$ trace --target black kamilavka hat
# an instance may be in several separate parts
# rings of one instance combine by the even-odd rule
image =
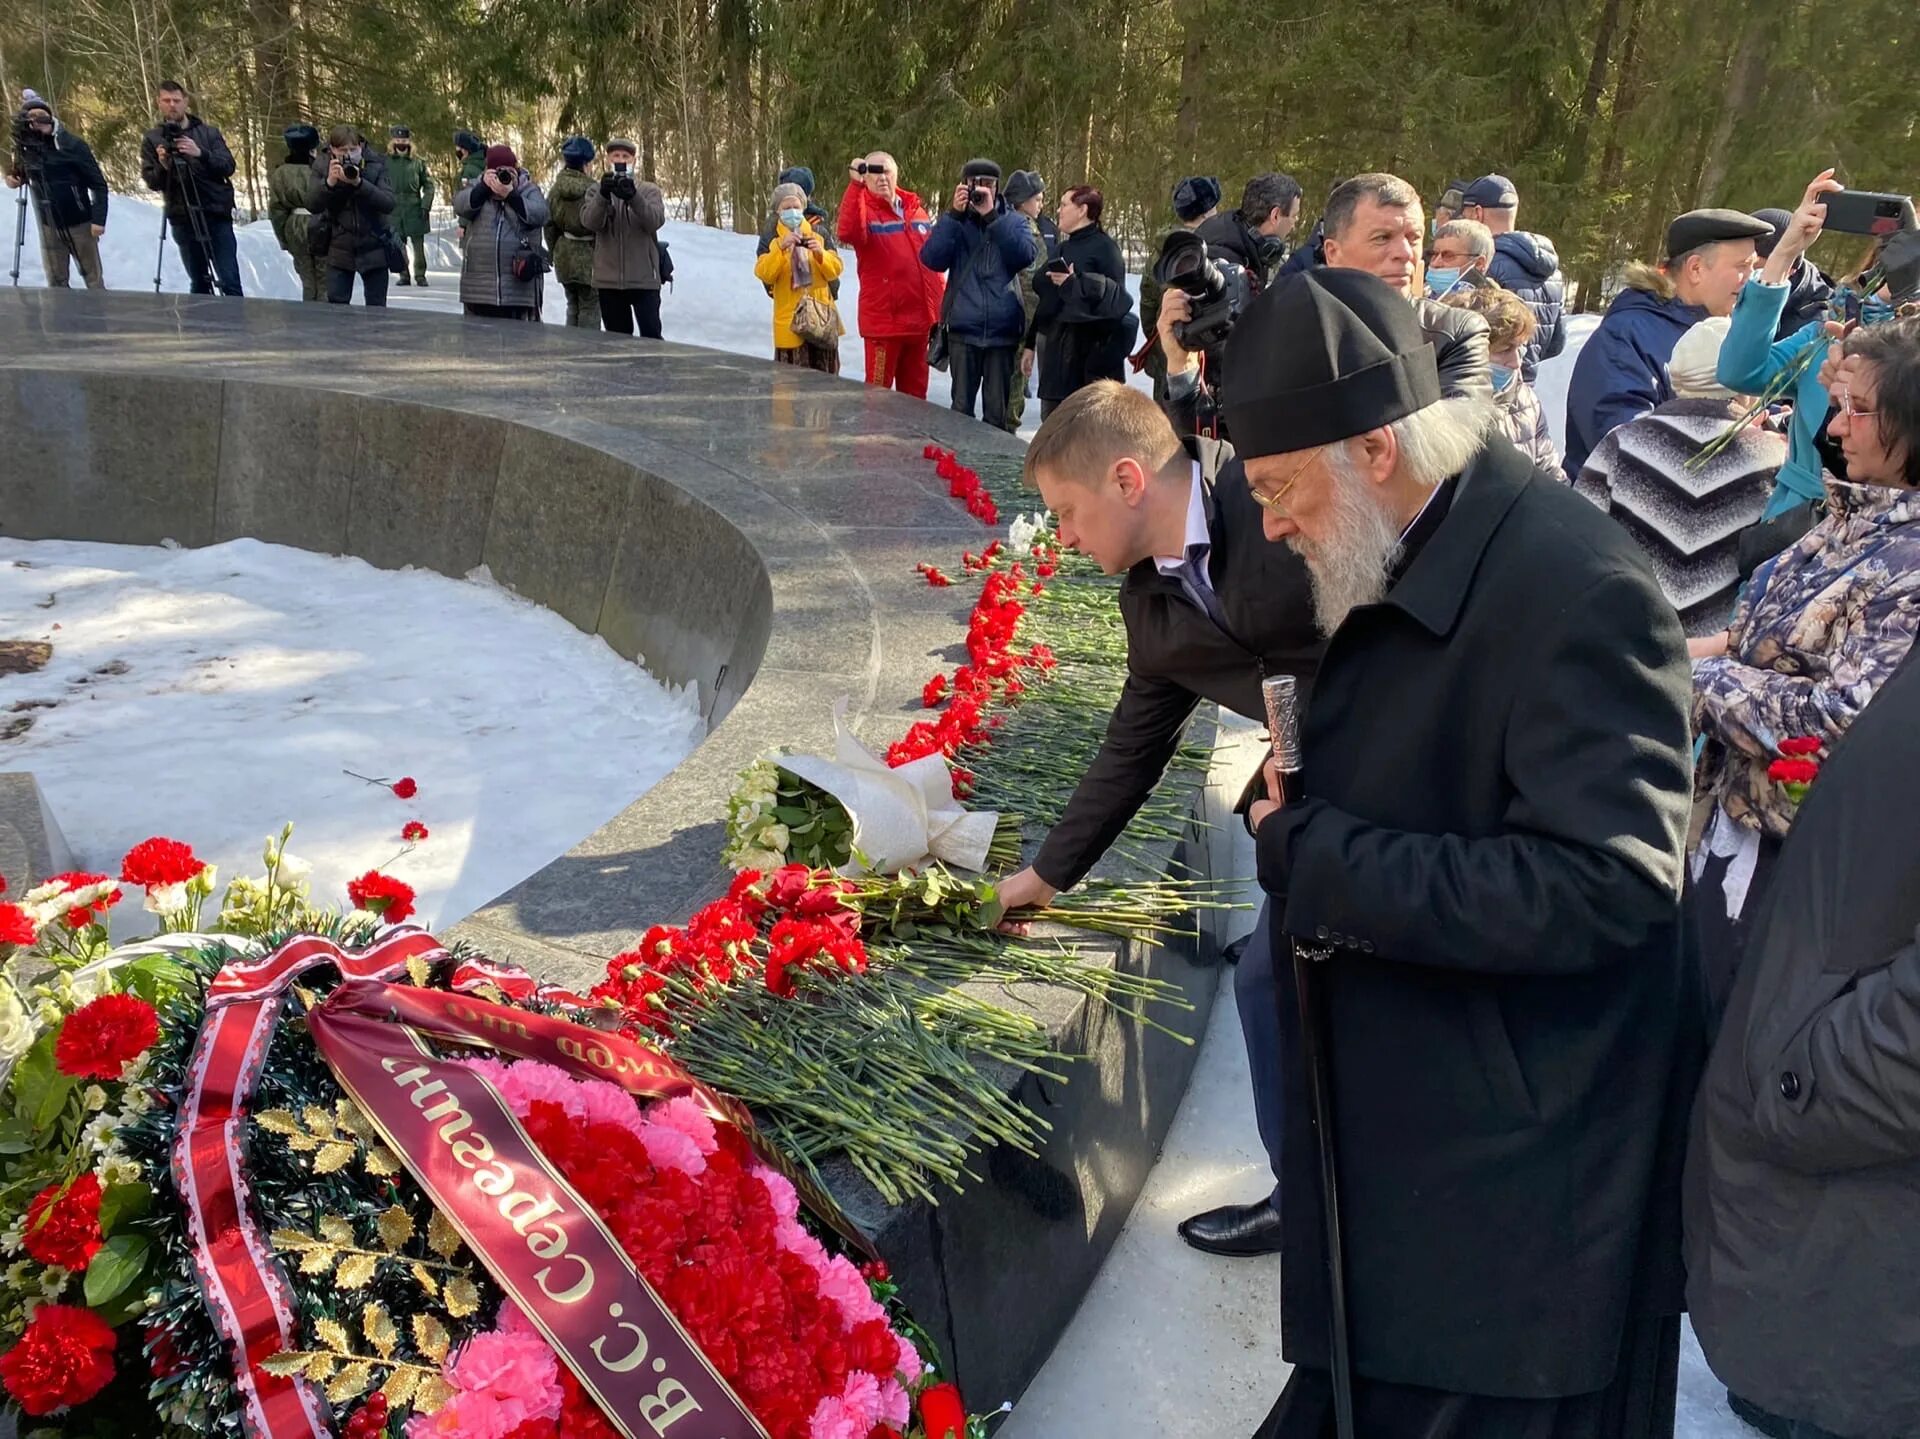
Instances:
[[[1391,423],[1442,399],[1435,353],[1406,297],[1367,272],[1318,266],[1281,281],[1251,304],[1234,327],[1226,349],[1224,411],[1235,449],[1242,459],[1298,451],[1346,439]]]

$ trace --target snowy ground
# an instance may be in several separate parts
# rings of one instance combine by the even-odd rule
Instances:
[[[416,887],[423,921],[442,925],[464,916],[569,848],[667,773],[703,734],[692,695],[669,689],[557,615],[485,582],[464,582],[243,540],[197,550],[0,539],[0,638],[50,640],[55,655],[43,672],[0,679],[0,735],[23,719],[32,727],[0,744],[0,768],[33,771],[82,867],[115,871],[126,848],[155,833],[187,841],[224,876],[259,873],[263,837],[294,821],[293,852],[314,864],[314,900],[345,907],[345,881],[378,865]],[[341,772],[418,781],[409,803]],[[399,860],[406,821],[424,822],[431,836]],[[123,928],[139,929],[137,907],[122,905]]]

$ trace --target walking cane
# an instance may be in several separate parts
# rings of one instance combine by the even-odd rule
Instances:
[[[1332,1085],[1325,996],[1314,969],[1331,951],[1295,940],[1291,943],[1294,978],[1313,1117],[1319,1151],[1330,1296],[1332,1386],[1338,1439],[1354,1439],[1353,1393],[1344,1255],[1340,1211],[1336,1142],[1333,1127]],[[1273,759],[1281,774],[1283,795],[1290,802],[1300,800],[1301,753],[1297,681],[1290,675],[1264,678],[1262,688],[1270,728]]]
[[[25,235],[27,203],[28,199],[26,191],[23,187],[18,197],[17,208],[16,238],[13,256],[11,275],[12,286],[17,288],[19,284]]]

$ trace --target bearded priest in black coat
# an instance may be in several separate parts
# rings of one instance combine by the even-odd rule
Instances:
[[[1259,1434],[1284,1439],[1332,1436],[1330,1305],[1319,1144],[1332,1143],[1337,1158],[1357,1434],[1367,1439],[1633,1439],[1673,1433],[1679,1319],[1678,1173],[1698,1048],[1693,987],[1683,973],[1679,903],[1689,787],[1689,670],[1680,623],[1630,539],[1500,437],[1484,401],[1441,398],[1433,353],[1404,299],[1367,273],[1318,269],[1282,282],[1247,310],[1231,339],[1227,415],[1268,534],[1306,559],[1318,624],[1330,636],[1302,729],[1302,797],[1283,802],[1277,781],[1249,815],[1281,943],[1308,947],[1330,1061],[1331,1127],[1317,1135],[1307,1103],[1290,1105],[1282,1149],[1282,1348],[1296,1369]],[[1306,1096],[1305,1045],[1283,1046],[1284,1093]],[[1293,985],[1281,984],[1284,1033],[1302,1024]]]

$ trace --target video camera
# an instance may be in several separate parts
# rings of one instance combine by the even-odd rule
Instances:
[[[1223,343],[1251,295],[1245,269],[1231,262],[1213,260],[1204,241],[1195,231],[1178,229],[1169,234],[1153,266],[1153,277],[1164,288],[1177,289],[1191,297],[1190,318],[1174,326],[1175,339],[1189,352],[1205,352]]]

